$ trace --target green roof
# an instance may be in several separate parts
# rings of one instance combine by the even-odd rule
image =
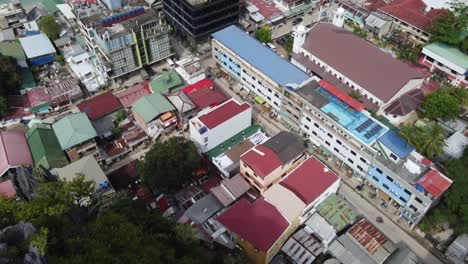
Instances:
[[[156,92],[165,93],[172,91],[177,90],[183,87],[185,83],[184,82],[182,78],[178,73],[173,70],[165,72],[164,72],[159,75],[151,80],[150,85],[152,91],[156,93]]]
[[[168,99],[160,93],[153,93],[153,94],[146,96],[141,97],[140,99],[135,102],[132,106],[135,112],[147,123],[164,113],[175,110],[174,106],[170,103]]]
[[[468,69],[468,55],[467,55],[462,52],[456,47],[443,43],[438,42],[434,42],[424,47],[425,49],[429,50],[446,59],[465,70]]]
[[[34,78],[32,71],[28,68],[21,68],[21,90],[23,90],[29,88],[37,87],[37,84]]]
[[[18,42],[12,42],[6,41],[4,42],[0,42],[0,53],[5,56],[7,56],[14,57],[17,61],[22,60],[26,60],[26,56],[25,55],[22,47],[20,43]]]
[[[87,46],[85,39],[84,39],[82,34],[77,34],[76,36],[75,34],[75,39],[80,46],[84,48],[88,47]]]
[[[222,143],[218,145],[206,153],[207,155],[210,159],[215,158],[219,156],[228,150],[244,141],[245,139],[246,138],[251,136],[263,128],[259,125],[252,125],[248,127]]]
[[[59,142],[61,146],[62,150],[65,150],[82,143],[94,138],[97,134],[88,117],[85,113],[75,113],[67,116],[58,121],[52,125],[54,131]]]
[[[336,194],[332,194],[326,199],[321,203],[317,206],[317,212],[331,225],[336,229],[334,230],[340,231],[345,228],[349,224],[354,223],[358,215],[347,203]]]
[[[66,166],[68,163],[68,161],[64,154],[54,132],[50,126],[41,124],[36,124],[26,132],[26,135],[31,152],[36,166],[43,165],[46,169],[55,168],[60,168]]]

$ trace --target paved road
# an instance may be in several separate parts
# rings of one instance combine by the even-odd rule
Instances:
[[[376,226],[391,240],[395,243],[403,242],[405,244],[425,263],[432,264],[442,264],[442,262],[432,254],[417,241],[405,232],[387,217],[378,211],[374,206],[369,203],[350,187],[343,183],[338,192],[346,198],[355,208],[358,212],[365,217]],[[385,223],[376,223],[376,216],[381,216]]]

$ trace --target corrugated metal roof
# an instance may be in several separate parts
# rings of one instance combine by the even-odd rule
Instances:
[[[175,110],[174,106],[160,93],[154,93],[147,96],[143,96],[132,105],[133,109],[141,116],[146,123],[150,122],[150,121],[164,113]]]
[[[443,43],[436,42],[428,45],[423,48],[423,54],[425,49],[430,51],[442,57],[460,67],[463,69],[467,70],[468,68],[468,55],[460,51],[457,47],[453,46]]]
[[[289,62],[255,39],[244,32],[236,26],[230,26],[213,34],[213,37],[235,53],[267,76],[272,80],[280,85],[293,84],[300,84],[311,77]]]
[[[97,134],[89,119],[85,113],[74,113],[66,116],[52,125],[53,129],[60,144],[63,150],[65,150],[82,143],[94,138]]]
[[[401,159],[403,159],[411,153],[414,149],[414,147],[410,145],[396,133],[394,131],[390,130],[389,130],[377,140],[394,153]]]
[[[31,152],[36,166],[43,165],[46,169],[53,168],[60,168],[67,165],[68,161],[65,156],[57,139],[54,132],[50,126],[41,124],[36,124],[26,132],[26,135]]]
[[[303,154],[306,148],[304,142],[301,138],[294,134],[284,131],[282,131],[277,134],[262,144],[268,148],[272,150],[276,153],[283,164],[286,164]]]
[[[0,131],[0,177],[11,167],[24,166],[33,166],[33,161],[30,152],[28,144],[24,134],[20,131]]]
[[[41,33],[36,35],[20,38],[19,39],[20,42],[26,55],[29,59],[38,57],[55,53],[56,51],[52,43],[46,35]]]

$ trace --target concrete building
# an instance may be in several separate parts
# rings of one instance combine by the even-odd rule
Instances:
[[[241,155],[240,160],[240,173],[252,186],[254,188],[262,194],[272,186],[283,179],[288,173],[302,163],[307,157],[305,153],[305,146],[303,140],[299,137],[289,132],[283,131],[261,144],[258,145]]]
[[[283,87],[288,87],[293,89],[308,80],[310,77],[298,68],[252,37],[235,26],[231,26],[213,34],[212,45],[212,54],[213,58],[223,71],[227,73],[234,79],[240,83],[242,87],[251,93],[257,101],[267,104],[276,113],[280,112],[283,95]]]
[[[383,115],[393,123],[398,124],[406,120],[415,114],[414,109],[403,116],[398,115],[386,108],[405,94],[420,87],[427,76],[412,67],[382,51],[376,46],[356,36],[351,32],[338,28],[332,24],[321,23],[316,25],[309,30],[302,26],[296,27],[294,31],[294,40],[292,62],[306,72],[317,75],[332,83],[346,93],[356,92],[360,94],[366,107],[375,111],[378,115]],[[361,67],[354,67],[358,60]]]
[[[0,30],[12,29],[16,29],[22,27],[23,23],[28,21],[26,14],[19,0],[13,0],[0,5]]]
[[[191,57],[176,61],[176,65],[177,65],[174,70],[182,77],[187,84],[191,85],[203,80],[206,78],[205,69],[201,64],[199,58],[194,58]]]
[[[448,3],[447,0],[432,1],[430,0],[396,0],[398,1],[393,1],[377,9],[381,12],[393,18],[392,29],[396,29],[404,33],[409,36],[411,40],[417,43],[426,43],[430,40],[431,34],[429,33],[435,21],[446,13],[446,10],[442,9],[440,5],[443,2]],[[439,4],[434,4],[434,2],[439,2]]]
[[[463,234],[459,236],[458,236],[454,242],[449,246],[445,254],[449,260],[456,264],[462,264],[467,262],[468,258],[468,236],[467,234]]]
[[[78,18],[79,29],[84,36],[89,49],[95,54],[99,64],[99,70],[106,73],[111,78],[115,78],[140,69],[145,65],[149,65],[162,60],[172,55],[169,37],[169,29],[152,9],[146,9],[143,7],[135,7],[127,6],[122,8],[120,12],[113,13],[106,9],[94,4],[91,8],[84,6],[77,6],[73,11]]]
[[[69,159],[72,162],[76,161],[86,156],[92,156],[99,157],[99,151],[95,139],[97,135],[96,131],[85,113],[76,113],[72,114],[69,114],[53,124],[52,127],[60,145],[62,150],[66,152]]]
[[[184,35],[192,44],[192,45],[209,39],[210,34],[228,26],[238,23],[240,10],[240,0],[211,0],[207,1],[193,0],[165,0],[163,3],[163,10],[166,17],[178,32]]]
[[[247,103],[239,103],[233,99],[231,99],[221,104],[204,112],[201,112],[195,117],[189,120],[190,139],[194,141],[201,153],[205,153],[251,125],[252,113],[252,107]]]
[[[133,114],[134,114],[136,123],[147,133],[147,135],[153,138],[157,138],[162,132],[172,129],[177,123],[177,117],[175,113],[175,109],[168,99],[163,95],[159,93],[155,93],[142,97],[135,102],[132,106]]]
[[[448,80],[452,85],[464,87],[468,87],[468,55],[462,52],[456,47],[448,45],[449,44],[435,42],[428,45],[423,48],[421,57],[418,62],[430,68],[430,71],[445,75]]]

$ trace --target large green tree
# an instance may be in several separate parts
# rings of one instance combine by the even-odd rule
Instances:
[[[446,121],[455,119],[459,117],[461,103],[459,99],[454,96],[450,93],[449,89],[442,88],[426,97],[425,101],[422,106],[423,111],[425,116],[430,119],[441,119]]]
[[[292,52],[294,43],[294,38],[291,36],[286,40],[285,45],[284,47],[287,52]]]
[[[463,37],[464,32],[468,27],[468,6],[463,1],[455,0],[451,2],[450,12],[449,10],[446,14],[437,19],[431,31],[432,35],[432,40],[446,43],[452,45],[459,46],[462,51],[467,52],[466,47],[466,37],[464,40]]]
[[[271,42],[271,32],[268,26],[263,26],[265,27],[258,28],[255,34],[255,38],[259,40],[259,41],[263,43],[267,43]]]
[[[21,82],[21,75],[19,66],[18,66],[15,58],[7,56],[0,55],[0,96],[7,96],[8,94],[12,94],[16,93],[19,89]]]
[[[415,147],[417,151],[421,153],[430,159],[438,155],[442,155],[445,145],[445,133],[441,126],[436,124],[431,126],[425,127],[420,127],[413,124],[409,125],[403,125],[399,131],[399,135],[406,141],[408,145],[411,145]]]
[[[38,188],[36,197],[31,202],[10,200],[0,197],[0,220],[1,228],[21,222],[33,223],[40,232],[29,241],[37,247],[50,263],[69,263],[76,264],[101,263],[105,264],[124,263],[180,263],[184,264],[199,263],[209,263],[205,252],[188,227],[175,225],[167,220],[156,210],[148,210],[145,204],[139,201],[133,201],[129,197],[123,196],[101,210],[96,214],[88,207],[94,204],[96,196],[91,194],[94,190],[94,184],[78,178],[68,183],[59,181],[45,184]],[[7,253],[1,251],[0,255],[9,258],[12,263],[22,263],[22,258],[28,247],[27,244],[9,248]]]
[[[0,119],[6,115],[8,110],[8,106],[6,98],[2,96],[0,96]]]
[[[173,137],[164,142],[157,142],[146,155],[144,161],[138,165],[142,181],[152,188],[165,191],[175,191],[190,179],[200,160],[195,144],[193,142],[181,137]]]
[[[50,15],[42,17],[39,21],[39,26],[41,30],[42,31],[52,40],[56,40],[59,36],[59,35],[61,28],[59,24],[58,24],[53,16]]]

